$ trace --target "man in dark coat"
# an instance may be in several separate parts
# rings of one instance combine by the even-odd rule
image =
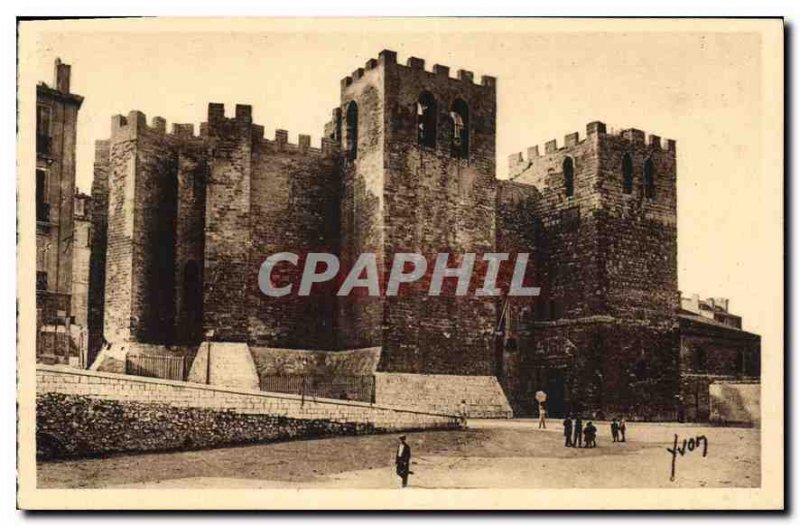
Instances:
[[[573,423],[571,418],[569,415],[564,418],[563,422],[565,441],[565,447],[569,447],[573,445],[572,442],[573,429],[572,428]]]
[[[619,433],[621,438],[620,441],[622,442],[626,442],[625,434],[626,430],[626,426],[624,417],[623,416],[620,420],[619,425]]]
[[[590,420],[586,425],[584,429],[584,440],[586,448],[592,448],[596,447],[596,435],[597,429]]]
[[[408,477],[411,472],[410,467],[411,450],[406,441],[406,436],[399,436],[400,443],[397,450],[396,457],[396,473],[402,480],[402,486],[406,488],[408,481]]]
[[[577,415],[575,418],[573,427],[574,431],[574,435],[572,443],[572,447],[582,447],[583,443],[583,435],[582,431],[583,429],[582,425],[583,425],[581,416]]]

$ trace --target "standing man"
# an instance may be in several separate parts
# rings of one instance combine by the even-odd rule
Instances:
[[[570,415],[568,415],[564,418],[563,422],[565,441],[565,447],[570,447],[573,445],[572,440],[573,429],[572,428],[573,422]]]
[[[398,446],[396,457],[396,474],[402,478],[402,487],[406,487],[408,482],[408,477],[410,473],[410,466],[411,450],[406,441],[406,436],[404,435],[399,437],[400,444]]]
[[[584,428],[584,440],[586,448],[592,448],[596,447],[596,435],[597,429],[590,420]]]
[[[611,420],[612,421],[610,425],[612,437],[612,442],[618,442],[619,440],[619,424],[616,418],[616,417]]]
[[[619,432],[621,437],[620,440],[621,442],[625,442],[626,440],[625,436],[626,426],[625,422],[624,417],[620,417],[619,428]]]
[[[581,414],[577,414],[574,421],[574,435],[572,443],[573,447],[582,447],[583,443],[583,435],[582,431],[583,427],[582,419],[580,415]]]

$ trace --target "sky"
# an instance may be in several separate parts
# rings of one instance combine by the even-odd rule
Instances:
[[[230,117],[235,103],[252,104],[254,122],[264,125],[269,138],[277,128],[288,129],[290,142],[296,142],[298,133],[310,134],[318,147],[323,126],[339,99],[339,81],[384,49],[396,50],[401,64],[410,56],[424,58],[429,71],[435,63],[473,71],[477,80],[483,73],[497,77],[497,176],[505,178],[508,155],[555,138],[562,144],[564,135],[577,131],[584,137],[586,124],[599,119],[614,129],[635,128],[677,141],[679,287],[683,293],[731,298],[730,309],[744,318],[744,328],[763,335],[762,346],[779,352],[782,346],[783,282],[781,132],[782,79],[772,75],[776,52],[772,37],[765,44],[764,28],[743,20],[738,26],[707,20],[670,26],[668,22],[528,20],[425,19],[300,21],[296,20],[211,20],[189,23],[153,19],[116,24],[100,21],[38,26],[34,48],[25,63],[32,78],[51,83],[53,62],[57,56],[72,66],[72,91],[85,97],[78,121],[77,184],[83,192],[90,192],[95,140],[109,138],[111,115],[137,110],[174,122],[198,124],[205,120],[208,102],[223,102]]]

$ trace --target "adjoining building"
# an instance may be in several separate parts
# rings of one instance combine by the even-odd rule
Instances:
[[[553,417],[573,410],[655,419],[676,419],[684,411],[680,296],[677,286],[676,142],[633,129],[612,133],[601,121],[588,124],[585,136],[569,134],[560,148],[555,141],[511,158],[510,180],[496,179],[496,78],[461,70],[451,77],[449,67],[436,64],[429,72],[423,59],[411,57],[404,66],[386,49],[341,81],[341,95],[318,149],[306,134],[290,145],[285,129],[266,140],[263,127],[253,123],[251,106],[238,104],[230,117],[221,104],[212,103],[197,135],[192,124],[174,124],[168,134],[165,119],[156,116],[149,125],[140,111],[112,117],[111,139],[96,144],[89,329],[94,368],[254,389],[279,390],[314,382],[321,394],[453,412],[465,405],[472,416],[531,415],[536,391],[545,390]],[[259,267],[267,255],[282,252],[334,252],[347,268],[364,252],[375,253],[382,284],[395,253],[450,254],[478,253],[503,252],[532,254],[531,280],[543,290],[538,298],[428,296],[426,283],[418,282],[397,297],[337,296],[331,284],[324,284],[308,296],[266,297],[258,288]],[[293,282],[302,268],[286,266],[272,275],[281,282]],[[757,361],[758,348],[751,348],[746,360]]]
[[[760,336],[743,330],[741,317],[728,311],[729,301],[725,298],[710,298],[703,300],[697,294],[682,298],[682,308],[678,315],[681,339],[680,354],[681,388],[679,395],[682,411],[678,419],[689,421],[711,421],[756,423],[760,421]]]
[[[36,238],[37,360],[50,363],[78,363],[80,354],[76,341],[80,333],[72,317],[73,255],[76,133],[78,113],[84,98],[70,91],[71,67],[56,58],[53,85],[38,83],[36,90]]]

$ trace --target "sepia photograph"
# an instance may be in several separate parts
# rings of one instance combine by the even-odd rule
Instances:
[[[267,18],[19,20],[18,25],[18,390],[19,506],[24,509],[777,509],[784,507],[784,23],[783,19]]]

